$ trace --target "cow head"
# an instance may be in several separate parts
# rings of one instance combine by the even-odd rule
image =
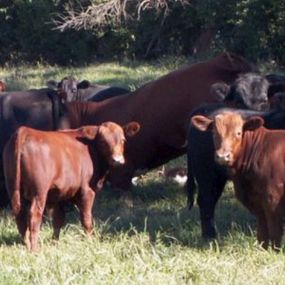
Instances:
[[[0,92],[2,92],[6,90],[7,88],[6,84],[2,81],[0,81]]]
[[[214,83],[211,87],[211,93],[218,98],[219,101],[223,101],[227,104],[235,107],[242,108],[246,108],[259,111],[267,109],[269,105],[268,102],[268,95],[269,83],[265,77],[258,74],[252,73],[246,73],[240,75],[234,82],[231,86],[223,82]]]
[[[135,122],[131,122],[126,125],[122,127],[115,123],[111,122],[105,122],[98,127],[94,126],[86,126],[79,129],[82,137],[89,140],[96,140],[96,151],[111,165],[125,164],[124,151],[126,139],[133,136],[138,132],[140,128],[139,124]]]
[[[213,135],[215,150],[215,156],[218,163],[229,166],[233,165],[240,151],[244,132],[254,130],[262,126],[264,122],[262,118],[257,116],[251,117],[245,120],[241,116],[240,114],[232,112],[224,112],[226,113],[221,113],[215,116],[214,119],[199,115],[193,117],[191,121],[194,127],[201,131],[213,130]]]
[[[78,100],[78,89],[86,89],[90,87],[90,82],[86,80],[79,82],[74,78],[74,77],[70,76],[69,77],[65,77],[59,82],[54,81],[56,80],[51,80],[47,82],[47,87],[57,91],[60,97],[63,102],[69,102]]]

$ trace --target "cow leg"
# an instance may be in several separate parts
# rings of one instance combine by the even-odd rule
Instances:
[[[29,240],[27,240],[28,231],[27,220],[27,214],[25,206],[22,201],[22,203],[21,207],[19,211],[15,213],[14,208],[13,211],[15,215],[15,218],[18,230],[21,236],[23,241],[27,246],[29,249],[30,247]]]
[[[214,219],[214,215],[216,204],[222,193],[226,183],[227,179],[221,176],[222,177],[213,177],[212,179],[204,177],[201,179],[197,179],[199,187],[199,192],[197,201],[200,208],[200,213],[202,232],[202,236],[205,238],[216,238],[216,231]]]
[[[277,251],[280,251],[281,247],[281,243],[283,232],[283,222],[282,215],[281,215],[278,213],[267,212],[266,215],[267,224],[269,236],[269,240],[271,241],[272,248]]]
[[[195,181],[192,170],[191,164],[188,157],[188,161],[187,168],[188,168],[187,175],[186,192],[187,190],[187,203],[189,210],[191,210],[193,206],[194,202],[194,197],[196,190],[196,186]]]
[[[0,209],[4,209],[8,207],[10,203],[10,201],[7,190],[6,190],[4,174],[3,173],[3,169],[1,169],[1,168],[3,164],[2,160],[0,158],[0,164],[1,162],[0,169],[0,198],[1,196],[0,203]]]
[[[34,251],[38,250],[38,238],[44,210],[45,206],[46,199],[42,197],[37,196],[32,199],[30,208],[29,217],[29,223],[28,223],[30,235],[30,248],[33,252]]]
[[[82,189],[81,193],[76,197],[75,202],[79,209],[81,221],[83,227],[85,231],[88,235],[91,235],[93,230],[93,222],[92,209],[95,197],[95,192],[88,186],[87,186],[83,188]]]
[[[59,239],[60,231],[63,226],[65,222],[65,216],[64,205],[61,203],[59,203],[53,206],[52,217],[53,233],[53,238],[55,239]]]
[[[260,214],[258,217],[257,235],[257,239],[259,244],[265,249],[267,249],[268,248],[269,240],[267,224],[266,219],[264,214]]]

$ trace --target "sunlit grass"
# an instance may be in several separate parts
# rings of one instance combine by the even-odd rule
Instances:
[[[15,224],[9,215],[0,221],[0,252],[1,256],[0,265],[0,284],[166,284],[284,284],[285,255],[263,250],[255,243],[255,222],[251,217],[233,198],[232,190],[228,188],[217,209],[217,220],[219,232],[219,239],[210,241],[201,240],[197,207],[190,212],[186,209],[185,196],[182,188],[161,178],[154,184],[150,181],[138,187],[134,193],[135,203],[134,208],[129,208],[109,189],[99,195],[94,207],[95,232],[91,238],[85,236],[79,223],[78,212],[74,210],[68,213],[67,225],[63,229],[59,242],[51,239],[52,232],[49,222],[45,222],[41,229],[40,240],[41,247],[39,253],[29,253],[20,242]],[[228,216],[232,207],[236,211],[234,215]],[[149,190],[153,188],[154,194]]]
[[[116,63],[111,62],[109,63],[93,64],[81,67],[68,67],[50,66],[42,64],[38,64],[37,66],[30,66],[27,64],[15,67],[0,68],[0,78],[6,82],[8,86],[8,90],[23,90],[33,88],[37,88],[46,87],[46,81],[53,79],[59,81],[66,76],[73,76],[79,80],[88,80],[93,83],[127,87],[133,90],[147,82],[159,77],[187,62],[180,59],[171,58],[163,62],[157,61],[153,64],[149,63],[128,62]]]

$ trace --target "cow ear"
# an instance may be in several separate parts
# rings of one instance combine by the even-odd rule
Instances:
[[[228,94],[229,94],[230,90],[230,86],[227,84],[223,82],[218,82],[213,84],[212,83],[210,90],[210,94],[214,97],[220,102],[224,101]]]
[[[207,131],[212,129],[213,124],[213,120],[201,115],[196,115],[191,118],[191,122],[193,126],[197,129],[201,131]]]
[[[127,124],[128,125],[123,126],[123,129],[126,136],[131,137],[138,133],[140,129],[140,127],[139,123],[135,122],[131,122]]]
[[[246,120],[243,126],[243,131],[252,131],[257,129],[264,125],[264,121],[263,118],[262,118],[258,116],[254,116]]]
[[[79,131],[81,135],[81,137],[85,138],[89,140],[94,140],[98,132],[99,127],[97,126],[84,126],[79,129]]]
[[[59,87],[59,83],[54,80],[50,80],[46,82],[47,87],[51,89],[55,90]]]
[[[91,84],[88,80],[84,80],[82,81],[77,84],[77,88],[80,89],[86,89],[90,87]]]

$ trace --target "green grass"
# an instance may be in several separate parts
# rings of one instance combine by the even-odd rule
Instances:
[[[0,79],[2,79],[8,84],[8,90],[22,90],[32,88],[46,87],[46,82],[51,79],[60,80],[66,76],[71,75],[80,80],[85,79],[97,84],[109,84],[124,87],[128,87],[133,90],[147,82],[161,76],[185,63],[181,58],[169,58],[163,62],[157,61],[154,63],[129,62],[115,63],[113,62],[101,64],[93,64],[81,67],[69,67],[65,68],[57,66],[51,66],[40,64],[36,66],[23,65],[15,67],[0,68]]]
[[[94,235],[90,238],[85,236],[79,222],[77,209],[70,209],[67,216],[67,223],[62,232],[59,241],[51,240],[52,232],[50,223],[46,220],[42,227],[40,235],[40,252],[31,253],[22,245],[13,219],[8,212],[3,213],[0,222],[0,284],[145,284],[149,285],[170,284],[284,284],[285,260],[284,252],[277,254],[271,251],[264,251],[256,243],[256,221],[234,198],[232,186],[229,184],[216,210],[216,218],[218,229],[218,240],[204,241],[200,236],[199,210],[195,205],[190,213],[186,206],[186,196],[183,188],[158,175],[157,169],[141,177],[137,187],[133,188],[134,207],[128,207],[118,193],[107,188],[98,195],[94,207]],[[181,65],[182,61],[171,59],[166,64],[159,62],[153,64],[123,63],[125,64],[111,63],[94,65],[78,68],[63,68],[40,65],[36,67],[23,66],[15,68],[0,69],[0,78],[4,78],[11,90],[40,87],[45,85],[45,81],[51,79],[60,79],[69,74],[101,84],[116,84],[135,88]],[[185,156],[170,163],[165,167],[185,165]]]

